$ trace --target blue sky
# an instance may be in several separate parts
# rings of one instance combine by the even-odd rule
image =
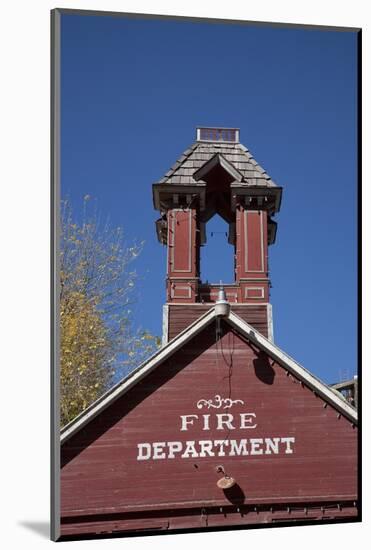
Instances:
[[[276,243],[269,248],[275,342],[306,368],[329,383],[356,373],[357,294],[356,285],[357,254],[356,235],[357,168],[356,87],[356,33],[264,27],[219,23],[120,18],[65,14],[62,18],[62,143],[61,160],[62,196],[69,196],[77,215],[86,193],[95,198],[102,217],[109,217],[113,226],[123,226],[128,241],[145,240],[144,250],[135,264],[141,279],[135,322],[155,334],[161,335],[162,307],[165,300],[166,249],[157,242],[154,223],[158,216],[152,205],[152,184],[160,178],[194,140],[196,126],[239,127],[241,141],[283,190],[281,212],[274,218],[278,223]],[[213,217],[207,226],[208,244],[202,251],[202,279],[232,281],[232,248],[222,239],[226,224]]]

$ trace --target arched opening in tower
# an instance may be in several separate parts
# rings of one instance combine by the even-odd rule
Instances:
[[[203,283],[211,283],[216,284],[221,281],[226,284],[234,283],[235,279],[234,266],[234,246],[228,242],[229,230],[229,225],[219,214],[215,213],[206,225],[206,243],[201,247],[200,254],[200,275]]]
[[[200,251],[200,277],[203,283],[210,283],[215,284],[221,282],[230,284],[235,282],[235,263],[234,230],[235,214],[231,211],[230,192],[230,184],[241,176],[236,169],[220,154],[216,154],[199,169],[194,176],[196,181],[203,180],[206,184],[206,208],[199,218],[203,226],[203,244]]]

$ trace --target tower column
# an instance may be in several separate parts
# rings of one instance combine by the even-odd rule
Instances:
[[[240,290],[240,302],[269,302],[268,254],[267,212],[263,210],[251,210],[240,204],[236,209],[236,282]]]
[[[199,248],[197,245],[197,211],[193,208],[175,208],[167,211],[168,249],[167,274],[167,301],[177,303],[195,303],[198,291],[199,271]]]

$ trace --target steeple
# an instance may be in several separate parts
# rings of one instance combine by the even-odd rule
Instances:
[[[253,325],[251,316],[257,315],[257,310],[247,306],[261,306],[260,311],[261,324],[265,326],[267,335],[271,337],[271,311],[269,301],[268,245],[275,242],[277,223],[271,218],[279,211],[282,191],[253,157],[250,152],[239,140],[239,128],[210,128],[198,127],[196,135],[196,140],[181,156],[160,181],[153,185],[154,207],[162,214],[155,224],[159,241],[168,247],[167,264],[167,305],[184,305],[183,310],[177,310],[178,317],[182,314],[191,321],[189,306],[212,304],[217,298],[220,284],[209,284],[200,280],[200,247],[206,245],[206,224],[215,213],[219,214],[229,226],[228,241],[235,251],[234,282],[224,286],[227,299],[233,309],[237,307],[240,315]]]

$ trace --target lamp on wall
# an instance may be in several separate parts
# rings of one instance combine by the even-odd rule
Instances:
[[[218,489],[219,488],[225,490],[232,488],[236,483],[235,479],[227,474],[226,473],[222,465],[219,466],[217,466],[216,471],[219,473],[223,473],[224,475],[217,482]]]

